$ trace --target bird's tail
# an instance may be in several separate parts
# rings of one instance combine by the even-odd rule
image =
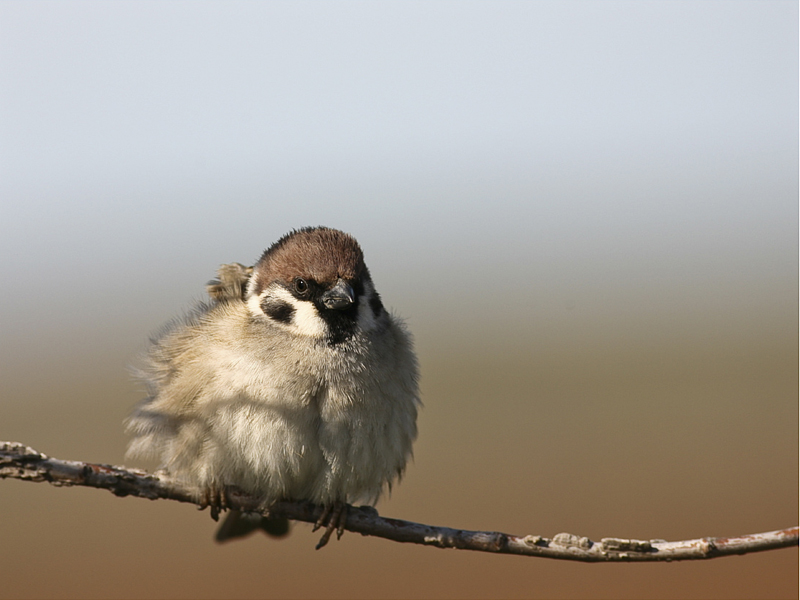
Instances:
[[[266,517],[256,513],[249,513],[231,510],[226,516],[216,533],[215,540],[219,543],[234,539],[245,537],[260,529],[271,537],[279,538],[287,536],[290,530],[288,519],[281,517]]]

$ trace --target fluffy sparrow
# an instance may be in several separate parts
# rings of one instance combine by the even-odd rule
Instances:
[[[157,457],[169,474],[196,489],[199,504],[212,506],[212,516],[225,506],[225,490],[234,487],[260,499],[263,513],[277,500],[306,500],[325,507],[318,524],[327,526],[319,547],[325,544],[335,528],[341,533],[348,503],[373,504],[400,477],[412,452],[419,401],[417,364],[410,337],[403,324],[386,311],[365,264],[361,248],[353,237],[335,229],[315,227],[292,231],[272,245],[252,268],[236,264],[221,266],[217,280],[209,283],[210,302],[199,304],[189,315],[171,322],[152,342],[142,374],[148,394],[126,423],[133,436],[128,455]],[[231,512],[217,539],[236,537],[258,525],[276,536],[287,532],[286,520]]]

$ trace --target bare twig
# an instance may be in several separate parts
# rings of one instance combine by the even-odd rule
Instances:
[[[595,542],[585,537],[562,533],[550,538],[533,535],[519,536],[496,532],[471,531],[432,526],[382,517],[371,507],[350,508],[346,524],[346,530],[396,541],[451,548],[589,562],[628,562],[696,560],[789,547],[798,545],[798,527],[730,538],[704,538],[673,542],[661,540],[640,540],[608,538]],[[57,486],[78,485],[106,489],[119,496],[133,496],[151,499],[167,499],[197,504],[196,493],[170,478],[139,470],[106,465],[54,459],[22,444],[10,442],[0,442],[0,477],[50,483]],[[321,514],[321,507],[305,502],[286,502],[273,505],[270,514],[313,524]],[[259,499],[232,491],[227,495],[230,508],[246,511],[256,511]]]

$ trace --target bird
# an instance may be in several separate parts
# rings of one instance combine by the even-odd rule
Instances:
[[[403,475],[417,435],[417,415],[420,408],[419,369],[412,338],[403,321],[385,309],[355,237],[341,231],[321,226],[294,229],[267,248],[252,268],[238,263],[224,264],[207,287],[209,298],[166,325],[151,341],[138,374],[148,393],[125,422],[130,439],[127,456],[160,459],[160,470],[190,488],[201,508],[209,506],[215,521],[232,489],[259,498],[258,513],[230,512],[216,535],[219,541],[240,537],[259,527],[278,538],[289,531],[286,519],[269,516],[269,508],[281,500],[307,501],[323,507],[315,528],[326,528],[317,548],[326,545],[334,529],[341,538],[350,504],[361,503],[372,507]]]

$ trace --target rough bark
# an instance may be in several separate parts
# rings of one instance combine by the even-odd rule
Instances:
[[[588,562],[638,562],[696,560],[798,546],[798,527],[726,538],[705,538],[677,541],[604,538],[598,541],[564,532],[551,538],[535,535],[520,536],[497,532],[472,531],[433,526],[379,516],[374,508],[350,506],[345,530],[401,542],[469,550]],[[165,499],[197,504],[195,492],[162,474],[116,466],[54,459],[22,444],[10,442],[0,442],[0,479],[11,478],[36,482],[47,482],[57,486],[82,486],[106,489],[118,496],[132,496],[151,499]],[[317,522],[323,508],[306,502],[286,502],[272,505],[270,514],[308,523]],[[259,503],[256,498],[231,490],[226,494],[229,508],[245,511],[255,511]]]

